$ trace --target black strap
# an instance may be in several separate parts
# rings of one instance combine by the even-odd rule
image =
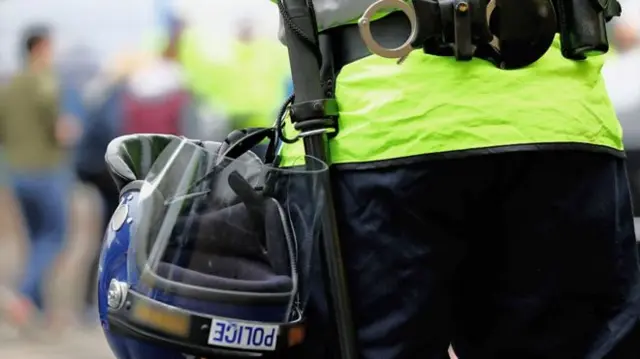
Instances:
[[[193,182],[190,188],[194,188],[210,181],[216,176],[234,160],[246,153],[265,139],[270,139],[269,146],[266,157],[266,163],[272,163],[275,159],[276,145],[274,128],[248,128],[246,129],[236,130],[229,134],[225,140],[216,151],[212,167],[208,172],[198,179]],[[203,147],[203,143],[195,142]]]
[[[333,66],[329,63],[324,62],[320,47],[320,43],[315,16],[315,12],[312,0],[279,0],[278,4],[281,16],[284,22],[295,93],[295,98],[290,107],[290,118],[296,129],[304,133],[310,133],[315,130],[333,128],[333,134],[337,132],[338,105],[334,97],[326,95],[327,83],[332,93]],[[325,78],[321,77],[321,68]]]
[[[265,197],[248,182],[241,174],[234,170],[228,177],[227,181],[229,186],[240,199],[245,206],[252,221],[252,225],[256,226],[255,228],[261,231],[264,231],[265,219]]]
[[[230,133],[221,145],[217,154],[217,163],[219,163],[226,158],[234,159],[249,151],[266,139],[270,139],[265,162],[268,163],[272,163],[275,157],[276,146],[275,139],[275,128],[247,128],[245,129],[236,130]]]

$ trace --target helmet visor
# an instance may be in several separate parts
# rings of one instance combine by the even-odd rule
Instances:
[[[249,152],[237,158],[218,158],[216,152],[183,139],[177,139],[169,144],[154,162],[140,190],[138,206],[140,215],[132,225],[132,236],[128,257],[129,282],[136,292],[166,302],[175,297],[190,298],[206,303],[255,304],[281,306],[286,303],[281,320],[286,320],[298,290],[297,255],[296,236],[309,237],[317,226],[310,225],[317,210],[310,208],[301,209],[301,205],[293,206],[296,219],[291,219],[286,190],[290,183],[304,181],[304,188],[314,188],[315,178],[328,169],[322,161],[311,158],[301,158],[302,166],[294,169],[282,169],[264,165],[256,156]],[[307,192],[302,200],[303,207],[320,207],[321,203],[308,199],[321,197]],[[278,183],[279,195],[271,195],[271,183]],[[301,213],[311,213],[310,220],[300,220]],[[293,222],[302,224],[298,235]],[[264,318],[272,321],[276,318]]]

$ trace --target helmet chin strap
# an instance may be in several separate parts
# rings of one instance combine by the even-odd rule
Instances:
[[[264,226],[265,216],[265,200],[264,196],[252,187],[237,171],[233,171],[228,178],[228,183],[233,192],[239,197],[241,201],[246,207],[250,217],[257,224]]]
[[[275,152],[275,129],[270,127],[266,128],[251,128],[233,131],[225,140],[220,147],[217,154],[217,164],[222,163],[227,158],[234,159],[249,151],[266,139],[270,139],[269,149],[267,152],[266,162],[269,163],[273,161]]]

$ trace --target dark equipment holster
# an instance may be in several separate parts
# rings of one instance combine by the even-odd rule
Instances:
[[[476,56],[489,61],[503,69],[512,69],[524,67],[531,64],[544,55],[552,43],[556,32],[556,18],[553,6],[549,0],[497,0],[493,3],[486,0],[439,0],[435,2],[428,0],[413,0],[419,22],[418,33],[414,46],[421,47],[425,53],[444,56],[453,56],[460,61],[467,61]]]

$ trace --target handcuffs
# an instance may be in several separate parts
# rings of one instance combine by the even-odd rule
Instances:
[[[382,57],[398,59],[398,64],[402,63],[414,49],[413,44],[416,40],[418,29],[418,24],[416,12],[411,4],[400,0],[378,0],[367,8],[358,22],[359,29],[362,40],[372,53]],[[374,16],[382,10],[392,8],[396,8],[403,12],[410,22],[411,27],[411,31],[406,41],[401,45],[395,48],[386,48],[379,44],[373,37],[370,26]]]

